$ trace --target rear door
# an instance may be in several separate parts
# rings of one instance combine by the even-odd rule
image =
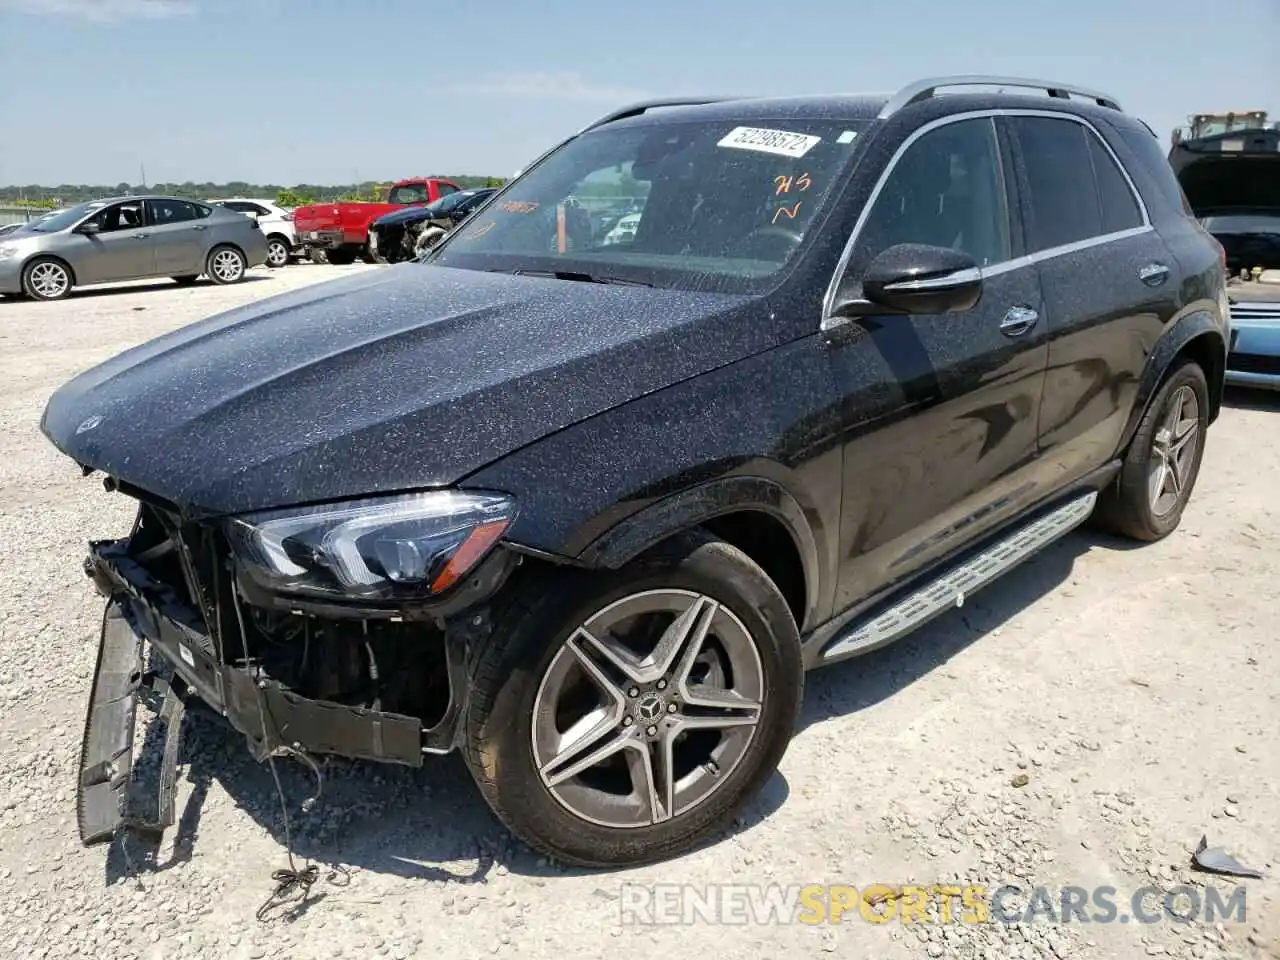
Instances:
[[[1111,147],[1088,120],[1071,114],[1046,112],[1005,116],[1015,153],[1028,253],[1035,263],[1043,294],[1045,320],[1050,334],[1047,377],[1040,415],[1040,443],[1047,464],[1064,485],[1105,464],[1114,456],[1136,396],[1145,362],[1164,325],[1172,319],[1178,308],[1178,278],[1173,257],[1151,223],[1146,207]]]
[[[909,141],[879,184],[857,235],[845,276],[854,281],[879,252],[898,243],[922,243],[962,250],[972,257],[984,275],[980,302],[966,312],[865,318],[830,348],[852,418],[845,441],[841,546],[845,561],[838,580],[837,612],[943,558],[1035,502],[1042,491],[1036,477],[1038,415],[1048,353],[1044,325],[1040,321],[1040,285],[1033,265],[1021,258],[1020,223],[1011,207],[1010,172],[993,115],[953,118]],[[884,390],[894,394],[885,407]]]
[[[175,276],[197,274],[203,270],[208,224],[199,217],[196,207],[189,202],[175,199],[147,200],[149,231],[152,235],[155,252],[155,274],[162,276]]]

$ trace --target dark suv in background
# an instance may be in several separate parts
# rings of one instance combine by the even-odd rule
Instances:
[[[965,77],[920,81],[890,96],[664,101],[621,109],[562,142],[487,201],[425,259],[267,299],[166,335],[81,374],[50,398],[41,426],[57,447],[141,505],[130,537],[91,545],[86,568],[108,600],[81,762],[80,831],[87,843],[117,831],[132,757],[132,709],[140,683],[161,686],[172,732],[186,698],[198,697],[246,736],[255,755],[331,753],[410,765],[459,747],[492,810],[535,849],[577,864],[631,864],[678,854],[725,825],[774,773],[796,725],[805,670],[865,653],[913,631],[1085,521],[1145,542],[1173,532],[1196,482],[1208,427],[1218,415],[1228,337],[1222,250],[1187,211],[1160,143],[1106,95],[1032,80]],[[605,243],[586,211],[592,197],[641,195],[635,234]],[[146,646],[173,672],[144,672]]]

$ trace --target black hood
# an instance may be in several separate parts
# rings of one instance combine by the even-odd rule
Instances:
[[[409,263],[322,284],[271,298],[188,326],[125,352],[67,382],[48,402],[40,427],[59,449],[74,459],[197,514],[218,514],[454,483],[492,460],[564,427],[634,398],[773,346],[778,331],[758,313],[761,303],[741,297],[516,276]]]

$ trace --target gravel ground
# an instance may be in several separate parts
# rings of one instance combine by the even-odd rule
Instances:
[[[486,811],[457,757],[440,758],[420,772],[340,762],[327,765],[322,799],[308,815],[299,808],[315,787],[305,767],[280,764],[300,867],[309,856],[322,867],[309,904],[259,923],[254,914],[273,886],[271,870],[287,865],[282,816],[268,768],[253,764],[237,737],[194,715],[185,724],[180,761],[179,824],[160,844],[80,848],[75,833],[73,776],[102,605],[79,570],[85,540],[125,533],[132,509],[53,451],[36,428],[47,394],[72,374],[132,344],[233,305],[367,267],[296,265],[226,288],[139,284],[80,294],[58,304],[0,302],[0,562],[5,586],[0,614],[0,948],[7,957],[218,957],[601,956],[608,950],[666,957],[705,950],[738,957],[846,956],[991,958],[1280,957],[1280,684],[1277,497],[1279,397],[1234,396],[1211,435],[1200,483],[1178,534],[1141,549],[1076,534],[908,641],[866,658],[812,674],[803,724],[772,785],[726,838],[678,861],[625,873],[571,871],[543,862],[504,833]],[[637,925],[623,921],[635,885],[682,884],[964,884],[1044,886],[1113,887],[1120,914],[1139,888],[1214,887],[1228,900],[1233,883],[1189,871],[1190,852],[1203,834],[1267,876],[1246,882],[1245,922],[1047,922],[1008,924],[869,923],[854,910],[837,923],[716,923]],[[346,869],[329,882],[330,863]]]

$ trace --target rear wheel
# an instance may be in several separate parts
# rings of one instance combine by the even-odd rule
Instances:
[[[206,265],[206,273],[214,283],[225,285],[240,282],[244,278],[247,267],[247,261],[244,254],[235,247],[227,246],[220,246],[214,248],[209,254]]]
[[[612,574],[570,576],[550,590],[545,583],[496,617],[493,642],[480,657],[465,722],[467,762],[488,804],[506,825],[531,846],[562,861],[589,866],[638,864],[676,856],[724,827],[771,777],[791,738],[801,702],[803,674],[797,628],[785,600],[767,575],[741,551],[705,533],[682,535]]]
[[[1202,459],[1208,423],[1209,399],[1207,380],[1201,367],[1189,358],[1178,365],[1165,380],[1144,415],[1124,458],[1122,469],[1115,483],[1102,492],[1094,517],[1094,526],[1139,541],[1158,541],[1177,528],[1196,481]]]
[[[268,244],[266,260],[266,266],[273,268],[278,268],[287,265],[290,255],[290,246],[283,238],[276,236],[268,237]]]
[[[27,264],[22,273],[22,286],[26,295],[32,298],[47,301],[61,299],[68,295],[73,285],[73,281],[70,268],[60,260],[48,257],[38,257]]]

